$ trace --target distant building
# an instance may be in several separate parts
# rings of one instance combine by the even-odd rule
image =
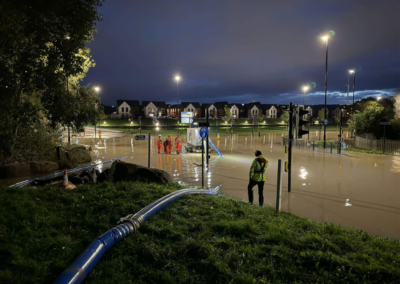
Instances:
[[[102,118],[104,119],[108,119],[113,117],[111,116],[116,113],[116,108],[113,106],[107,106],[103,105],[104,110],[104,114]]]
[[[339,118],[340,116],[341,109],[342,109],[346,106],[342,105],[327,105],[328,118]],[[324,109],[324,105],[314,105],[312,106],[307,106],[307,108],[311,108],[311,113],[312,117],[317,118],[319,113],[319,111]]]
[[[184,112],[193,112],[195,117],[199,117],[201,114],[201,108],[200,103],[196,102],[182,102],[181,105],[181,111]]]
[[[119,118],[130,118],[132,117],[132,113],[131,111],[133,108],[133,112],[134,116],[136,116],[140,115],[140,105],[138,100],[117,100],[116,109],[116,114],[117,112]]]
[[[225,106],[228,106],[229,105],[228,102],[224,101],[222,102],[215,102],[214,105],[216,107],[217,111],[217,117],[224,117],[225,115]]]
[[[247,117],[250,118],[258,116],[262,116],[263,114],[263,108],[260,102],[254,102],[252,103],[247,104]]]
[[[156,101],[143,101],[142,104],[142,113],[145,118],[153,117],[166,116],[167,116],[167,105],[164,103],[166,102]]]
[[[263,112],[265,118],[277,118],[279,117],[279,113],[278,106],[273,104],[262,104]]]
[[[209,117],[214,118],[218,117],[217,116],[217,109],[214,104],[202,104],[202,112],[204,115],[205,118],[207,115],[207,108],[209,112]]]

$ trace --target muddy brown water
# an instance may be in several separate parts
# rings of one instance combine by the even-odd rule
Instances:
[[[362,154],[342,151],[342,155],[294,149],[292,161],[292,193],[287,193],[287,174],[283,171],[282,210],[321,221],[331,222],[345,227],[361,229],[376,235],[400,239],[400,156],[383,156]],[[287,160],[287,155],[281,145],[282,133],[276,133],[253,137],[244,135],[222,136],[219,141],[212,137],[214,144],[225,157],[220,157],[214,153],[211,156],[209,171],[204,178],[206,187],[214,187],[222,183],[222,193],[247,201],[248,172],[256,150],[260,150],[269,162],[269,166],[266,172],[266,180],[264,192],[266,205],[275,207],[276,198],[277,168],[278,159]],[[123,161],[148,166],[148,141],[135,141],[131,133],[123,137],[103,139],[79,138],[80,144],[93,145],[93,163],[133,154]],[[157,154],[155,139],[151,138],[151,167],[161,169],[170,173],[175,181],[192,186],[201,186],[201,176],[202,168],[195,164],[201,164],[201,154],[182,153],[181,155],[171,155]],[[337,138],[337,133],[328,131],[327,139]],[[256,186],[255,189],[255,203],[258,199]],[[315,131],[311,136],[319,136]],[[181,141],[185,144],[185,136]]]

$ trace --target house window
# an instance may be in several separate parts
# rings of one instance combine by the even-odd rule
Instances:
[[[129,112],[128,107],[126,107],[126,112]]]
[[[122,106],[121,111],[122,112],[124,112],[124,108]]]

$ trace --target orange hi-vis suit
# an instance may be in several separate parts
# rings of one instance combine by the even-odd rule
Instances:
[[[168,137],[168,144],[169,142],[168,147],[168,153],[171,154],[172,148],[172,137]]]
[[[162,141],[160,137],[159,137],[157,141],[158,154],[160,154],[161,149],[162,145]]]
[[[175,138],[176,150],[177,154],[180,154],[181,142],[181,138],[177,137]]]

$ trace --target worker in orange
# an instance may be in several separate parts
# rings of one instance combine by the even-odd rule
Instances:
[[[157,146],[158,150],[158,154],[160,154],[162,145],[163,144],[161,138],[161,134],[158,135]]]
[[[181,137],[180,139],[178,132],[176,135],[175,141],[176,149],[176,153],[179,154],[180,154],[181,142]]]
[[[168,134],[168,153],[171,154],[172,148],[172,138],[170,134]]]

